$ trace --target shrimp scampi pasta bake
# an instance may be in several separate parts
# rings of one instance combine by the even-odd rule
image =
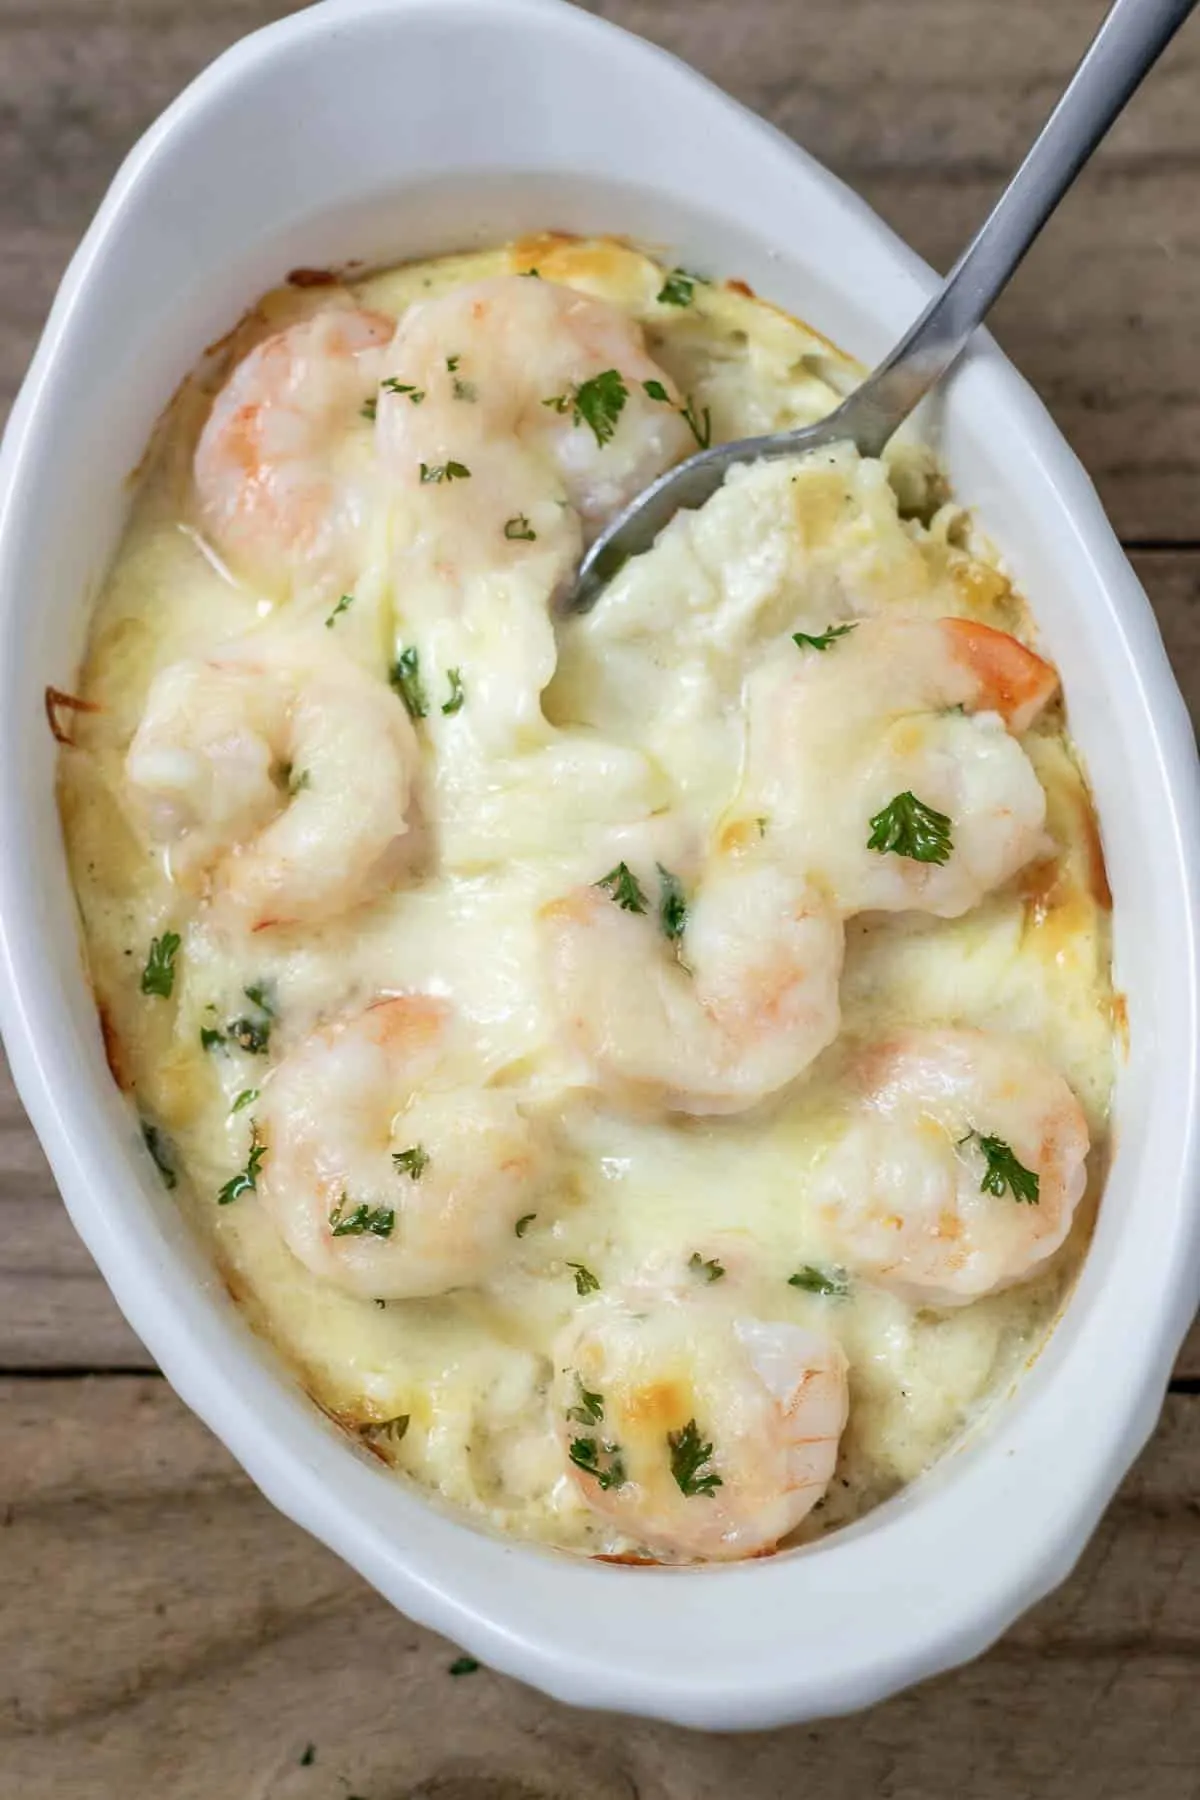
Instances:
[[[73,692],[46,697],[61,748],[60,804],[106,1051],[172,1204],[182,1208],[247,1320],[365,1452],[485,1528],[627,1563],[728,1561],[809,1542],[863,1515],[953,1447],[1036,1355],[1079,1270],[1102,1185],[1118,999],[1109,986],[1109,900],[1090,795],[1027,607],[915,436],[875,462],[846,447],[734,469],[719,492],[619,570],[591,613],[568,618],[561,607],[588,542],[647,483],[701,446],[815,421],[859,378],[850,358],[735,280],[671,266],[626,243],[549,236],[363,275],[299,271],[206,354],[155,428]]]

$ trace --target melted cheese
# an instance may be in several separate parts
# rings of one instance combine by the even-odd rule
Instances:
[[[500,610],[469,627],[388,586],[386,521],[379,521],[342,640],[382,673],[401,647],[418,640],[427,672],[463,668],[469,698],[457,715],[431,707],[421,731],[426,813],[439,849],[418,879],[321,928],[234,935],[179,889],[131,824],[122,792],[122,764],[156,670],[243,633],[282,608],[231,579],[194,528],[188,494],[191,450],[216,381],[262,335],[326,302],[325,290],[271,294],[174,403],[152,444],[123,542],[96,609],[78,691],[102,710],[80,718],[77,746],[62,756],[61,810],[113,1072],[177,1163],[178,1191],[237,1299],[324,1405],[400,1471],[493,1527],[582,1550],[617,1552],[632,1547],[587,1510],[565,1471],[549,1410],[552,1340],[580,1304],[568,1264],[583,1264],[607,1288],[717,1257],[751,1313],[832,1333],[850,1359],[851,1409],[834,1484],[801,1536],[849,1521],[928,1466],[1035,1353],[1080,1262],[1103,1171],[1112,1049],[1106,897],[1088,794],[1056,708],[1025,741],[1048,798],[1049,855],[960,919],[867,915],[850,921],[842,991],[844,1040],[862,1043],[896,1025],[960,1023],[1021,1033],[1070,1080],[1092,1132],[1091,1189],[1066,1248],[1031,1282],[948,1313],[920,1309],[861,1282],[840,1300],[789,1287],[788,1274],[831,1253],[805,1188],[845,1092],[838,1044],[777,1107],[721,1120],[630,1115],[595,1098],[562,1045],[540,965],[534,922],[539,906],[632,853],[733,828],[744,738],[743,679],[750,661],[781,635],[868,612],[962,613],[1008,630],[1027,631],[1024,608],[917,445],[900,446],[885,467],[840,451],[800,470],[783,463],[739,470],[703,512],[675,521],[653,552],[627,567],[589,618],[553,629],[540,594],[511,582]],[[485,1070],[548,1109],[560,1157],[557,1184],[484,1286],[429,1300],[370,1302],[329,1287],[294,1260],[254,1195],[220,1207],[215,1196],[250,1153],[252,1100],[276,1055],[320,1022],[408,988],[449,997],[465,1016]],[[413,300],[484,275],[531,268],[614,302],[643,323],[651,352],[723,440],[819,418],[855,379],[855,365],[805,327],[734,287],[698,284],[687,308],[661,304],[662,268],[631,248],[551,238],[371,275],[350,285],[360,303],[398,318]],[[264,1057],[229,1042],[205,1052],[200,1034],[259,1011],[248,988],[272,997],[271,1045]],[[147,998],[138,985],[150,940],[169,929],[182,937],[172,998]],[[552,680],[540,704],[509,704],[531,665]]]

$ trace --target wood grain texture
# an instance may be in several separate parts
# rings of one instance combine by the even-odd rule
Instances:
[[[656,1725],[572,1712],[488,1671],[452,1678],[455,1648],[402,1619],[327,1553],[272,1511],[161,1382],[144,1377],[0,1383],[0,1440],[11,1447],[0,1471],[4,1604],[0,1612],[0,1787],[19,1800],[310,1800],[729,1800],[787,1800],[810,1791],[839,1800],[1194,1800],[1200,1789],[1200,1606],[1200,1515],[1193,1484],[1200,1458],[1200,1406],[1173,1399],[1158,1437],[1126,1484],[1073,1578],[979,1663],[852,1720],[715,1740]]]

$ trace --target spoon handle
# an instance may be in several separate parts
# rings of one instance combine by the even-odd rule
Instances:
[[[1007,283],[1047,219],[1124,105],[1196,4],[1198,0],[1116,0],[1037,139],[977,234],[952,268],[940,291],[895,348],[839,410],[839,422],[864,455],[877,456],[916,403],[952,364]]]

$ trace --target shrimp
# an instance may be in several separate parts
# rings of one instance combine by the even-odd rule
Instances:
[[[734,1559],[768,1552],[804,1519],[830,1481],[848,1414],[847,1361],[838,1343],[804,1327],[739,1315],[736,1305],[707,1291],[688,1293],[634,1287],[581,1307],[555,1344],[555,1377],[551,1400],[559,1438],[573,1478],[587,1505],[622,1533],[672,1561]]]
[[[695,444],[671,379],[647,354],[639,324],[605,301],[545,280],[500,275],[414,306],[403,318],[388,356],[389,378],[379,398],[380,454],[409,490],[422,486],[421,470],[467,466],[471,477],[432,482],[446,521],[462,519],[485,558],[524,556],[540,536],[505,535],[505,523],[519,516],[553,536],[564,497],[589,534]]]
[[[966,912],[1043,849],[1046,802],[1038,778],[1017,739],[1057,690],[1056,671],[1013,637],[963,618],[925,619],[867,620],[842,627],[819,649],[810,638],[760,669],[750,683],[748,772],[742,805],[767,821],[767,831],[796,863],[827,883],[843,915],[865,910],[919,910],[950,918]]]
[[[222,909],[255,931],[270,925],[319,922],[372,898],[396,878],[411,846],[409,815],[420,756],[414,729],[399,698],[320,635],[264,631],[194,659],[167,666],[155,677],[125,762],[125,788],[131,808],[149,839],[166,847],[172,876],[188,889],[208,893]]]
[[[844,952],[842,923],[810,885],[761,855],[719,859],[708,869],[682,920],[645,911],[646,895],[630,871],[623,889],[615,879],[575,891],[543,908],[539,921],[550,978],[569,1036],[603,1078],[674,1109],[700,1114],[733,1112],[747,1108],[790,1082],[835,1038],[839,1025],[838,985]],[[682,934],[673,939],[664,935],[666,923]],[[640,899],[643,911],[627,910]]]
[[[363,410],[377,384],[395,321],[382,315],[342,305],[324,310],[262,341],[243,358],[215,398],[195,451],[194,476],[201,522],[222,554],[252,581],[272,593],[313,587],[322,595],[353,584],[370,493],[373,439]]]
[[[955,1307],[1030,1278],[1064,1241],[1085,1186],[1089,1136],[1082,1109],[1068,1084],[1052,1067],[1011,1039],[977,1030],[913,1030],[866,1051],[855,1070],[859,1091],[841,1136],[814,1174],[813,1203],[838,1236],[845,1261],[914,1303]]]
[[[266,1152],[259,1189],[288,1248],[315,1275],[354,1295],[383,1299],[431,1296],[486,1280],[492,1265],[513,1245],[515,1220],[534,1207],[548,1167],[546,1146],[511,1094],[481,1085],[465,1056],[454,1009],[429,995],[412,994],[380,1000],[358,1014],[312,1033],[277,1065],[264,1087],[257,1118]]]

